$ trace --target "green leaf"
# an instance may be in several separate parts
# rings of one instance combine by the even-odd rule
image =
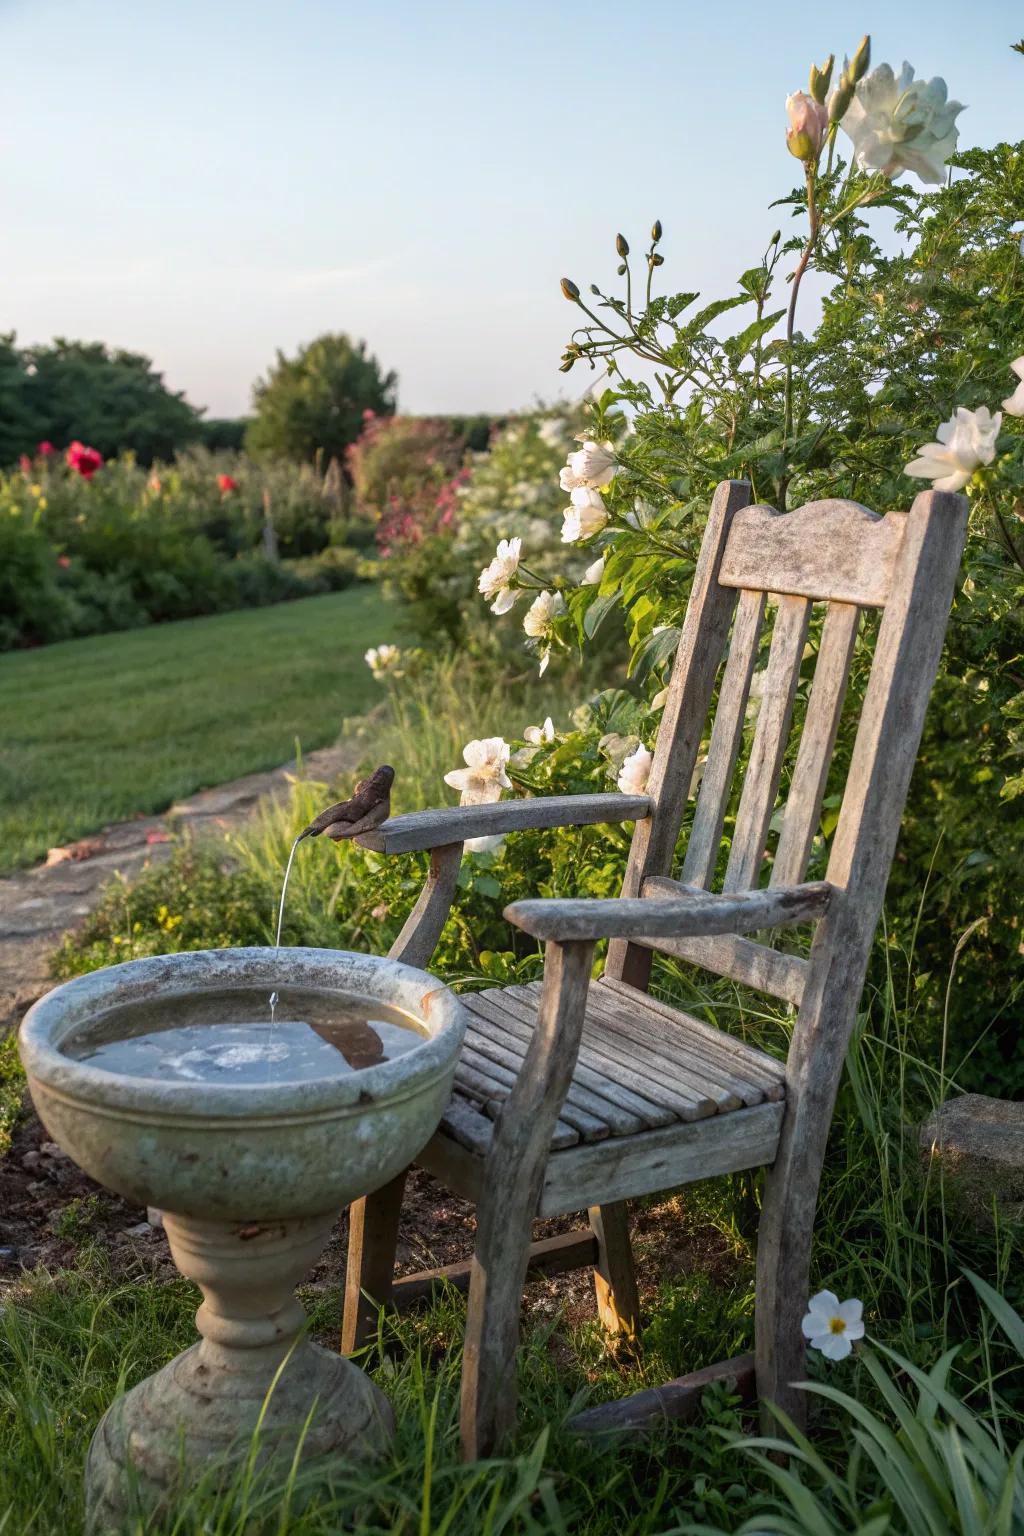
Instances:
[[[604,621],[620,602],[620,595],[616,592],[596,599],[588,608],[583,621],[584,632],[587,638],[593,639]]]

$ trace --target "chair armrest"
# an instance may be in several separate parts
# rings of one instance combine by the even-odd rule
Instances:
[[[393,817],[374,830],[358,836],[356,840],[362,847],[388,854],[394,854],[436,848],[480,837],[491,836],[522,830],[641,820],[650,814],[650,799],[646,796],[611,792],[602,794],[540,797],[478,805],[469,805],[427,810]]]
[[[513,903],[504,910],[506,919],[537,939],[563,942],[611,938],[644,939],[691,937],[740,933],[801,923],[823,916],[836,889],[825,881],[720,895],[666,880],[650,879],[644,883],[642,898],[582,899],[529,899]]]

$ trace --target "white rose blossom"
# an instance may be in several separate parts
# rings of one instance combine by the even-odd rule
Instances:
[[[1010,367],[1020,381],[1013,394],[1003,400],[1002,405],[1004,413],[1016,418],[1024,417],[1024,354],[1011,362]]]
[[[599,585],[603,577],[606,558],[602,555],[587,568],[582,577],[581,585]]]
[[[400,662],[401,656],[400,648],[392,644],[385,643],[377,647],[372,647],[365,652],[364,659],[374,677],[379,680],[390,672],[394,672]]]
[[[650,751],[641,743],[635,750],[623,760],[616,782],[619,790],[625,794],[637,795],[645,793],[653,760]]]
[[[950,418],[937,429],[937,441],[923,445],[918,450],[919,456],[904,468],[908,476],[933,480],[934,489],[945,491],[959,491],[967,484],[978,467],[992,463],[1002,420],[1001,412],[992,414],[983,406],[974,411],[959,406]]]
[[[562,490],[571,491],[580,488],[598,490],[608,485],[614,476],[618,467],[616,458],[609,445],[601,445],[586,439],[580,449],[568,455],[567,463],[560,473],[559,482]]]
[[[823,1290],[810,1299],[807,1313],[803,1318],[801,1326],[804,1337],[829,1360],[836,1361],[846,1358],[851,1352],[853,1341],[863,1338],[865,1331],[862,1302],[854,1298],[840,1303],[835,1293]]]
[[[542,726],[528,726],[524,732],[524,740],[532,745],[539,745],[551,743],[554,739],[555,733],[552,717],[547,717]]]
[[[564,600],[560,593],[545,590],[539,593],[524,617],[523,627],[527,635],[532,638],[543,639],[550,635],[555,621],[565,608]]]
[[[479,575],[478,590],[487,598],[495,598],[490,611],[499,616],[509,611],[516,601],[518,593],[509,586],[517,571],[521,556],[522,542],[520,538],[499,541],[495,557]]]
[[[927,184],[942,185],[946,179],[946,163],[955,151],[959,132],[954,122],[964,105],[948,100],[946,82],[938,77],[928,81],[914,79],[914,69],[905,61],[898,78],[888,64],[882,64],[858,83],[854,98],[841,120],[841,127],[852,140],[855,160],[863,170],[880,172],[892,179],[909,170]]]
[[[506,769],[511,751],[509,744],[501,737],[471,740],[464,748],[463,755],[466,767],[454,770],[444,775],[444,782],[460,791],[460,804],[475,805],[491,803],[500,799],[502,790],[512,788]]]
[[[561,537],[563,543],[572,543],[589,538],[600,532],[608,523],[608,513],[599,491],[578,487],[571,492],[571,505],[563,514],[563,525]]]

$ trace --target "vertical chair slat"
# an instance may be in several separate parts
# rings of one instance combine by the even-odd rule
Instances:
[[[728,892],[752,888],[757,883],[786,748],[802,656],[810,620],[811,604],[808,599],[782,596],[779,603],[754,739],[746,771],[723,889]]]
[[[763,592],[743,591],[739,600],[726,666],[723,675],[707,758],[682,872],[683,882],[707,887],[714,872],[733,775],[742,738],[747,697],[757,657],[766,599]]]
[[[774,885],[798,884],[804,878],[818,821],[839,725],[858,628],[860,611],[854,604],[831,603],[826,617],[809,702],[770,881]]]

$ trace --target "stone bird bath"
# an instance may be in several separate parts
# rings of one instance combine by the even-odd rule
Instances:
[[[466,1022],[457,999],[429,974],[387,959],[329,950],[256,948],[188,953],[138,960],[92,973],[58,987],[33,1007],[22,1025],[20,1047],[33,1101],[51,1137],[95,1180],[138,1204],[160,1207],[174,1262],[204,1293],[196,1321],[202,1340],[111,1404],[93,1437],[86,1476],[89,1527],[95,1532],[116,1528],[135,1507],[155,1509],[173,1500],[182,1480],[196,1479],[211,1459],[248,1453],[259,1417],[259,1465],[278,1457],[287,1469],[299,1445],[302,1465],[376,1456],[390,1444],[393,1416],[385,1396],[355,1365],[302,1337],[304,1313],[292,1290],[319,1256],[342,1207],[393,1179],[431,1137],[448,1100]],[[341,1075],[288,1080],[288,1060],[270,1062],[263,1081],[174,1081],[170,1074],[130,1075],[74,1058],[75,1042],[112,1009],[157,1007],[163,1018],[227,987],[268,994],[276,987],[306,989],[348,1006],[361,1004],[365,1018],[396,1009],[420,1027],[413,1044],[402,1053]]]

